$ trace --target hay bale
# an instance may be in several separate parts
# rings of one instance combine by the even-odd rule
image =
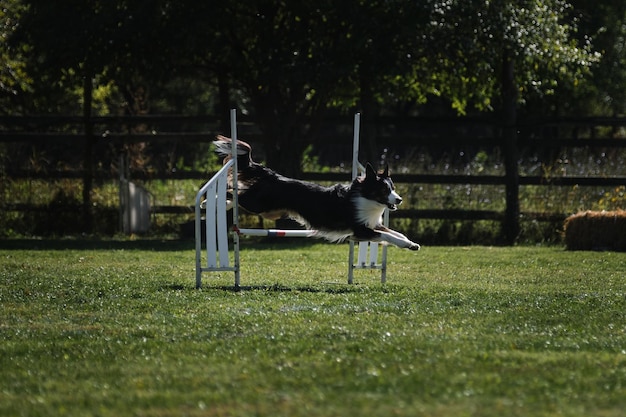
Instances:
[[[580,212],[567,218],[564,223],[564,235],[567,250],[603,250],[626,251],[626,211],[622,210],[615,211],[590,211]]]

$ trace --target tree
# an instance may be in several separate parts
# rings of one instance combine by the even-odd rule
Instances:
[[[350,68],[345,65],[345,59],[337,54],[337,50],[346,51],[340,46],[345,44],[346,30],[338,9],[328,0],[320,2],[295,2],[291,3],[249,0],[240,2],[226,2],[215,6],[212,12],[223,17],[221,26],[217,27],[211,45],[211,59],[217,78],[227,80],[230,89],[242,91],[250,101],[250,110],[264,133],[268,163],[288,175],[296,175],[300,170],[300,158],[307,143],[306,119],[319,117],[335,92],[337,86]]]
[[[505,243],[514,244],[520,229],[518,192],[519,184],[516,121],[517,105],[534,96],[540,97],[554,93],[561,83],[577,86],[583,77],[590,74],[590,67],[599,60],[600,55],[593,51],[589,39],[581,45],[575,37],[577,28],[575,19],[566,20],[570,6],[563,0],[489,0],[485,2],[436,2],[432,10],[431,25],[431,38],[436,48],[430,56],[434,59],[432,71],[437,92],[449,98],[453,106],[462,114],[470,103],[482,110],[498,110],[500,115],[506,175],[506,209],[502,232]]]
[[[28,51],[28,46],[16,47],[6,42],[17,31],[24,8],[19,0],[6,0],[0,9],[0,112],[5,113],[16,113],[16,107],[19,108],[19,96],[24,92],[29,91],[33,80],[27,73],[25,56]]]
[[[424,101],[431,95],[444,96],[461,115],[473,106],[481,110],[500,110],[504,100],[502,75],[506,65],[513,65],[514,87],[508,89],[522,105],[529,98],[554,94],[561,85],[577,86],[600,56],[592,50],[590,41],[579,42],[576,37],[576,20],[568,21],[570,7],[562,0],[532,0],[471,2],[431,0],[426,2],[392,1],[367,1],[325,2],[289,4],[282,2],[248,0],[216,7],[214,12],[224,17],[224,24],[216,29],[211,58],[229,78],[232,88],[240,88],[251,101],[251,108],[266,134],[267,145],[274,145],[268,154],[269,162],[289,173],[298,172],[298,166],[287,166],[286,161],[298,161],[303,145],[301,127],[305,116],[318,115],[329,107],[353,108],[357,106],[374,116],[379,107],[400,100]]]
[[[148,71],[144,65],[148,62],[145,58],[150,57],[150,63],[158,63],[159,58],[169,59],[167,51],[159,51],[159,37],[152,36],[164,18],[168,2],[138,2],[67,0],[62,7],[46,0],[23,0],[24,6],[20,26],[11,39],[13,45],[29,48],[31,74],[39,80],[37,92],[39,97],[44,97],[42,108],[56,106],[56,96],[66,96],[68,80],[70,90],[77,88],[77,80],[82,91],[82,113],[84,117],[85,137],[83,152],[83,218],[86,231],[90,231],[93,223],[91,198],[94,160],[93,149],[95,137],[91,120],[92,110],[94,79],[114,79],[124,93],[127,112],[132,114],[144,109],[137,103],[137,89],[133,84],[137,74],[156,77],[161,74],[158,64]]]
[[[432,1],[427,35],[431,45],[428,51],[431,79],[431,93],[446,96],[460,113],[464,113],[470,105],[481,110],[493,110],[498,108],[501,86],[501,67],[506,60],[511,60],[515,68],[515,82],[518,92],[518,102],[522,104],[533,95],[542,96],[554,94],[560,83],[575,85],[590,73],[591,66],[599,61],[600,55],[593,51],[588,37],[583,44],[577,38],[577,20],[568,15],[571,8],[564,0],[488,0],[484,2],[443,1]]]
[[[585,84],[583,94],[579,94],[572,100],[562,100],[558,105],[554,105],[561,113],[572,114],[624,115],[626,111],[626,91],[624,87],[626,83],[626,2],[606,1],[572,0],[573,13],[580,15],[579,22],[580,32],[577,36],[580,42],[586,42],[591,34],[595,49],[602,52],[602,60],[594,67],[592,75]]]
[[[305,117],[319,117],[329,106],[344,109],[359,107],[369,113],[391,103],[407,100],[423,102],[432,95],[445,97],[460,114],[472,107],[488,111],[499,107],[501,67],[505,53],[513,61],[520,103],[535,95],[553,94],[560,84],[576,85],[598,58],[585,38],[576,34],[576,21],[567,21],[572,9],[562,0],[489,0],[482,2],[435,0],[416,2],[405,0],[361,0],[305,2],[285,2],[266,0],[207,2],[160,0],[145,2],[69,0],[62,9],[47,0],[21,0],[28,6],[21,23],[23,43],[33,49],[32,57],[41,64],[30,68],[44,68],[48,80],[59,79],[69,72],[84,74],[88,71],[115,81],[122,92],[141,80],[153,87],[182,74],[213,81],[221,90],[220,96],[224,108],[234,99],[247,105],[265,131],[270,158],[281,166],[284,160],[297,160],[306,131],[301,131]],[[297,167],[286,167],[288,171],[297,171]]]

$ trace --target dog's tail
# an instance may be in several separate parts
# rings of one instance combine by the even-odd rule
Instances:
[[[218,135],[213,143],[215,146],[215,151],[223,160],[224,164],[232,158],[232,139],[221,135]],[[248,143],[238,140],[236,148],[237,152],[237,158],[238,170],[248,166],[252,163],[251,154],[251,147]]]

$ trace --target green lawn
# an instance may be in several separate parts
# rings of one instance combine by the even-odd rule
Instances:
[[[205,276],[203,290],[195,290],[193,243],[169,242],[91,242],[65,241],[0,241],[0,416],[183,416],[623,416],[626,409],[626,254],[606,252],[568,252],[560,248],[425,247],[418,253],[389,248],[388,284],[382,286],[376,273],[357,271],[354,286],[346,285],[347,245],[288,243],[273,246],[242,242],[242,292],[232,291],[232,274]]]

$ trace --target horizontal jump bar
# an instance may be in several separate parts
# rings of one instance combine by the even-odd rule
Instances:
[[[270,237],[311,237],[318,233],[316,230],[291,230],[269,229],[235,229],[236,232],[241,235],[257,236]]]

